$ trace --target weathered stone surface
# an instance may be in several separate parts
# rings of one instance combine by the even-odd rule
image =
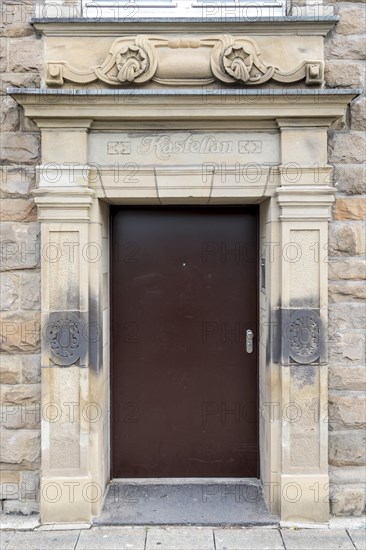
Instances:
[[[28,37],[21,40],[15,39],[9,39],[9,71],[12,72],[40,71],[42,64],[42,41],[35,37]]]
[[[40,309],[40,283],[41,285],[40,273],[36,272],[23,273],[21,279],[21,308],[27,310]]]
[[[334,34],[332,38],[325,41],[325,57],[331,59],[345,59],[360,60],[365,59],[365,41],[363,36],[341,36]]]
[[[330,342],[329,349],[329,358],[332,364],[349,364],[351,363],[362,364],[365,352],[365,337],[363,333],[338,333],[334,332],[332,335],[334,339]]]
[[[365,506],[365,491],[363,488],[355,487],[352,488],[348,487],[340,487],[334,495],[331,500],[331,511],[334,515],[359,516],[363,513]]]
[[[11,483],[15,484],[19,484],[20,480],[20,472],[14,471],[12,471],[0,470],[0,484]]]
[[[336,392],[338,393],[331,392],[329,395],[329,424],[332,430],[355,429],[365,429],[366,425],[366,402],[365,395],[361,392]]]
[[[335,258],[328,264],[329,276],[329,280],[362,280],[366,279],[366,263],[364,259],[358,258],[349,258],[345,260],[341,259]]]
[[[351,107],[351,126],[352,130],[365,131],[366,129],[366,98],[362,97],[352,102]],[[366,182],[365,183],[366,186]]]
[[[329,315],[330,329],[334,338],[340,332],[347,331],[353,328],[364,330],[366,319],[366,307],[362,304],[353,304],[343,303],[341,304],[329,304]]]
[[[14,404],[4,403],[1,410],[2,418],[2,427],[10,430],[19,429],[36,429],[40,428],[41,414],[41,408],[39,403],[28,403]]]
[[[364,63],[360,61],[348,61],[326,60],[325,67],[325,79],[327,86],[331,88],[340,87],[361,87],[364,85],[365,71]]]
[[[5,3],[1,5],[0,22],[0,35],[8,37],[19,37],[32,35],[34,32],[32,27],[29,22],[29,21],[32,16],[32,6],[26,3]]]
[[[19,514],[28,515],[39,512],[39,502],[32,500],[26,500],[28,501],[20,500],[5,500],[3,504],[3,510],[5,514]]]
[[[36,221],[36,206],[33,199],[25,199],[11,198],[7,199],[3,198],[0,202],[0,216],[3,221]]]
[[[22,428],[35,429],[39,428],[41,412],[40,405],[40,384],[23,385],[19,384],[14,386],[4,385],[1,386],[2,418],[2,427],[9,429],[18,429]]]
[[[15,74],[8,73],[0,75],[0,89],[1,93],[5,95],[8,87],[40,87],[40,77],[39,73],[27,72],[29,73],[19,73]]]
[[[351,132],[349,133],[334,133],[330,135],[329,144],[329,158],[331,162],[340,163],[350,163],[354,164],[366,162],[366,136],[360,132]]]
[[[365,227],[363,223],[345,223],[334,222],[329,225],[329,237],[328,239],[331,255],[351,256],[364,254],[365,246]]]
[[[8,48],[7,39],[5,38],[0,38],[0,72],[6,72],[7,68],[7,54]]]
[[[16,384],[21,382],[22,376],[22,365],[21,358],[17,355],[8,355],[2,354],[0,358],[0,362],[1,384]]]
[[[40,259],[40,229],[39,224],[35,222],[25,223],[18,223],[4,222],[1,226],[0,255],[0,270],[23,269],[39,267]]]
[[[365,192],[366,171],[366,167],[361,165],[343,164],[345,165],[337,165],[335,172],[335,179],[337,182],[337,187],[340,192],[351,195],[352,194],[361,194]]]
[[[0,190],[2,194],[14,196],[21,196],[28,195],[31,190],[35,188],[35,179],[36,181],[35,167],[27,165],[19,166],[9,166],[8,165],[0,167]]]
[[[12,471],[0,471],[0,499],[8,499],[19,498],[20,472]]]
[[[41,359],[40,354],[33,354],[35,355],[22,356],[22,368],[23,382],[33,384],[41,382]]]
[[[9,96],[0,96],[0,123],[2,132],[10,132],[19,130],[20,122],[19,112],[19,108],[15,101]]]
[[[0,141],[3,160],[12,163],[12,162],[21,163],[29,163],[34,162],[39,158],[40,139],[38,134],[30,133],[15,133],[3,132],[0,137]]]
[[[349,302],[355,300],[360,300],[364,301],[366,298],[366,283],[360,282],[343,282],[338,284],[332,283],[329,284],[329,301],[333,303],[344,302]]]
[[[335,390],[354,390],[365,391],[366,387],[366,368],[363,366],[355,366],[331,365],[329,368],[329,388]]]
[[[331,481],[337,484],[351,484],[353,483],[366,484],[366,466],[341,466],[343,467],[329,466],[329,473]]]
[[[338,466],[356,466],[365,464],[366,434],[361,430],[357,430],[355,431],[330,433],[329,442],[329,460],[330,464]]]
[[[9,430],[3,429],[1,430],[0,443],[0,461],[3,463],[8,465],[8,470],[12,466],[16,466],[16,468],[35,469],[39,467],[40,455],[40,434],[38,430]]]
[[[0,392],[2,403],[11,403],[15,404],[32,403],[38,403],[40,400],[40,384],[21,384],[11,385],[1,384]]]
[[[40,346],[40,313],[33,311],[31,312],[25,311],[14,313],[3,313],[0,322],[0,350],[3,351],[16,353],[20,351],[30,351],[34,352],[39,350]]]
[[[339,34],[345,35],[356,34],[361,34],[365,32],[365,28],[366,14],[365,6],[361,4],[355,5],[350,6],[346,4],[337,5],[338,9],[336,14],[340,16],[340,20],[337,24],[335,28],[335,32]]]
[[[333,214],[335,220],[365,220],[366,212],[366,201],[364,197],[360,198],[349,197],[345,198],[337,198],[334,204]]]
[[[0,310],[17,310],[19,307],[19,300],[20,290],[19,286],[20,280],[20,276],[16,274],[10,273],[5,273],[1,276],[0,295]]]

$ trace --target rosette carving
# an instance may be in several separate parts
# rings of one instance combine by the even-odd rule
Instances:
[[[122,82],[133,82],[135,79],[146,71],[148,64],[147,54],[139,47],[135,45],[128,45],[121,48],[121,49],[116,56],[116,66],[118,71],[117,78]]]
[[[247,84],[260,84],[269,80],[273,75],[275,68],[264,64],[260,58],[260,53],[255,43],[250,39],[236,39],[230,35],[223,35],[217,45],[213,48],[211,59],[211,69],[215,76],[220,80],[226,83],[230,83],[241,82]]]
[[[250,73],[253,67],[253,54],[246,54],[244,47],[239,45],[234,45],[227,49],[223,57],[223,64],[225,68],[227,73],[232,76],[237,80],[242,80],[240,81],[246,82],[251,79]]]
[[[268,65],[262,60],[260,51],[254,41],[248,38],[236,38],[230,35],[222,35],[212,50],[211,59],[211,69],[216,78],[225,83],[243,83],[247,85],[257,85],[262,84],[272,79],[277,82],[286,83],[296,82],[305,78],[305,84],[321,84],[323,80],[323,65],[321,61],[309,62],[305,61],[293,70],[286,72],[282,71],[277,67],[272,65]]]
[[[157,65],[157,59],[155,50],[148,37],[140,35],[134,37],[126,37],[115,40],[104,63],[88,71],[81,71],[73,68],[63,62],[57,63],[48,63],[46,73],[46,80],[47,84],[52,84],[63,85],[65,80],[80,83],[87,83],[99,80],[111,85],[117,85],[134,83],[135,84],[141,84],[147,82],[152,79],[156,71]]]

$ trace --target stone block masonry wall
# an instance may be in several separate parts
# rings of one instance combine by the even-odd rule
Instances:
[[[329,298],[329,418],[330,422],[329,441],[329,456],[331,487],[331,511],[338,515],[360,515],[365,509],[365,451],[366,447],[365,430],[366,423],[365,378],[366,274],[365,255],[366,171],[365,167],[366,147],[366,99],[363,95],[351,103],[345,120],[329,132],[329,161],[335,165],[334,181],[338,189],[330,229]],[[363,2],[340,2],[334,4],[341,19],[333,32],[328,35],[325,46],[327,87],[365,87],[365,40],[366,6]]]
[[[40,83],[39,70],[42,63],[42,43],[29,23],[32,7],[30,0],[3,0],[0,9],[0,52],[1,130],[0,207],[0,277],[1,281],[0,310],[0,369],[1,374],[0,449],[0,508],[4,513],[20,512],[25,514],[38,511],[38,498],[40,455],[40,293],[39,244],[40,230],[31,191],[35,186],[35,165],[39,162],[40,148],[39,132],[32,122],[24,119],[21,109],[12,98],[6,95],[6,87],[11,86],[39,87]]]

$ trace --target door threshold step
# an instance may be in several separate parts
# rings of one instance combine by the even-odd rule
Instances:
[[[175,483],[170,478],[169,482],[150,483],[135,482],[128,480],[114,480],[110,483],[101,515],[94,520],[94,525],[178,525],[215,526],[267,526],[278,525],[278,518],[269,514],[263,496],[260,480],[244,479],[225,481],[221,479],[209,480],[205,479],[200,483],[180,483]]]
[[[132,485],[192,485],[196,484],[201,485],[221,484],[225,485],[230,484],[236,485],[237,484],[256,485],[260,484],[259,480],[255,478],[234,478],[230,477],[226,478],[221,477],[209,478],[205,477],[183,478],[160,478],[115,478],[110,482],[110,486],[117,484]]]

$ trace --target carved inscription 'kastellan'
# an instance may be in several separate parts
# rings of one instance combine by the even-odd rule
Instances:
[[[139,166],[146,165],[150,166],[159,163],[166,165],[200,165],[204,162],[224,162],[228,165],[255,163],[265,163],[275,164],[279,162],[279,132],[257,132],[249,131],[245,133],[241,132],[219,132],[211,133],[188,131],[172,131],[168,134],[163,131],[150,132],[124,132],[104,134],[91,132],[89,140],[89,155],[90,161],[104,166],[113,165],[117,162],[137,163]]]

